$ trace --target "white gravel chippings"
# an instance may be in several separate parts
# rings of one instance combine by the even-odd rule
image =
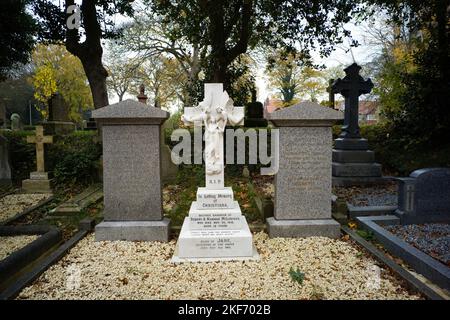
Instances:
[[[0,222],[8,219],[13,217],[18,214],[23,212],[26,209],[35,205],[51,196],[50,194],[14,194],[8,195],[0,199]]]
[[[95,242],[93,234],[89,235],[78,243],[65,257],[47,271],[30,286],[24,289],[16,299],[420,299],[421,297],[408,293],[394,277],[356,247],[348,242],[321,237],[314,237],[299,239],[269,238],[265,232],[254,234],[254,242],[261,257],[260,261],[193,263],[174,264],[170,262],[175,246],[174,240],[168,243],[150,242]],[[289,275],[290,268],[299,269],[305,276],[302,284],[293,281]]]

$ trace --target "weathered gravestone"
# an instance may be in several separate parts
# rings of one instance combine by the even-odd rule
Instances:
[[[11,122],[11,130],[15,131],[22,130],[23,130],[23,124],[20,115],[16,113],[13,113],[11,116],[10,120]]]
[[[69,116],[69,107],[68,105],[60,94],[57,94],[52,97],[50,101],[49,112],[49,116],[48,120],[41,123],[44,127],[45,131],[50,134],[58,134],[63,135],[75,131],[76,127],[76,123],[72,122]]]
[[[279,130],[279,169],[275,177],[275,200],[274,217],[267,219],[268,230],[270,237],[294,237],[325,236],[336,238],[340,236],[340,225],[331,218],[331,196],[332,128],[333,123],[342,118],[342,113],[312,102],[302,102],[302,103],[267,114],[266,118],[274,124]]]
[[[92,115],[101,126],[103,147],[103,180],[104,202],[104,221],[96,226],[95,235],[97,241],[108,240],[119,240],[168,241],[169,235],[169,219],[163,218],[162,203],[161,180],[160,133],[161,124],[168,118],[168,112],[150,106],[144,107],[141,103],[130,99],[92,111]]]
[[[332,166],[333,180],[333,185],[342,186],[356,184],[363,184],[377,182],[381,182],[381,165],[375,162],[374,152],[368,149],[368,141],[360,136],[358,121],[358,114],[359,96],[370,92],[373,87],[373,84],[370,79],[364,80],[359,74],[361,67],[354,63],[345,69],[346,76],[342,79],[335,80],[330,89],[330,97],[334,94],[339,93],[345,97],[345,108],[344,123],[341,134],[335,141],[335,147],[333,150],[333,162]]]
[[[32,193],[51,193],[51,178],[50,180],[48,172],[45,172],[44,149],[44,144],[49,144],[53,143],[53,136],[44,136],[44,130],[42,126],[36,126],[36,132],[35,136],[27,136],[27,142],[36,144],[36,158],[37,170],[30,173],[30,179],[22,181],[22,188],[25,192]]]
[[[256,90],[252,90],[252,102],[246,105],[245,110],[245,125],[248,127],[267,127],[267,121],[264,117],[264,107],[262,103],[257,101],[256,92]]]
[[[398,208],[395,214],[400,217],[402,224],[411,224],[433,222],[450,222],[450,168],[427,168],[414,171],[408,178],[398,178],[399,183],[398,204]]]
[[[10,185],[11,183],[11,170],[9,162],[9,155],[8,142],[6,138],[4,136],[0,135],[0,185]]]
[[[252,236],[245,218],[242,214],[238,202],[234,200],[232,187],[224,187],[224,171],[223,134],[227,124],[236,125],[243,124],[244,116],[244,107],[234,107],[233,101],[224,90],[222,83],[205,83],[204,99],[197,107],[185,108],[185,112],[182,118],[186,125],[205,126],[205,132],[204,136],[205,144],[204,158],[205,162],[206,186],[197,190],[197,200],[192,203],[188,217],[184,220],[173,261],[179,261],[192,260],[196,261],[222,259],[250,259],[257,258],[257,254],[253,249]]]

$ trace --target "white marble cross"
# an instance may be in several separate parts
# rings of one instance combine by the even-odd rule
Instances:
[[[205,161],[206,189],[224,189],[224,171],[223,138],[225,127],[228,123],[232,125],[243,125],[244,121],[244,107],[234,107],[233,101],[223,89],[223,83],[205,83],[204,99],[197,107],[185,108],[182,118],[184,125],[205,126],[205,131],[204,135],[205,145],[204,157]]]

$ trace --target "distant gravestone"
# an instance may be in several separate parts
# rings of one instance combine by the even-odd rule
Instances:
[[[333,150],[333,163],[332,167],[333,185],[338,186],[346,186],[368,184],[382,182],[382,169],[380,164],[375,162],[375,156],[373,151],[369,150],[367,139],[361,138],[358,122],[359,95],[370,93],[374,85],[370,79],[365,80],[359,73],[362,68],[355,63],[344,69],[346,76],[342,79],[338,79],[332,83],[328,89],[330,96],[330,103],[334,103],[334,94],[340,93],[345,99],[344,123],[341,134],[335,141],[335,147]]]
[[[23,130],[23,126],[21,118],[19,114],[15,113],[14,112],[11,116],[10,121],[11,119],[11,130],[16,131]]]
[[[44,135],[44,130],[43,126],[36,126],[36,131],[35,136],[27,136],[27,142],[35,144],[36,148],[36,171],[30,173],[30,179],[22,180],[22,189],[27,193],[52,193],[51,185],[52,181],[49,178],[49,174],[45,171],[44,150],[44,145],[53,143],[53,137]]]
[[[245,110],[245,119],[246,127],[266,127],[267,125],[267,121],[264,117],[264,107],[262,103],[260,102],[254,102],[247,104]]]
[[[332,125],[342,118],[342,113],[327,107],[311,102],[303,102],[296,105],[282,109],[266,115],[267,119],[273,123],[279,130],[279,169],[275,177],[275,199],[274,218],[267,218],[268,232],[271,237],[293,237],[326,236],[336,239],[340,234],[340,225],[331,218],[331,199]]]
[[[76,130],[76,123],[72,122],[69,116],[69,106],[60,94],[56,94],[55,96],[51,98],[51,105],[49,117],[47,121],[41,123],[44,127],[46,132],[53,135],[61,135],[68,134]]]
[[[6,138],[1,135],[0,136],[0,185],[10,185],[11,183],[11,170],[9,162],[9,155],[8,142]]]
[[[398,208],[396,213],[404,224],[434,222],[450,222],[450,168],[427,168],[414,171],[408,178],[398,178],[399,183]]]
[[[151,106],[144,106],[139,102],[131,100],[126,100],[115,104],[100,108],[92,112],[92,115],[101,126],[103,149],[103,180],[104,202],[104,221],[97,225],[95,229],[95,237],[97,241],[112,240],[143,241],[168,241],[169,235],[169,219],[163,218],[161,186],[161,169],[160,140],[161,124],[169,117],[167,112]]]

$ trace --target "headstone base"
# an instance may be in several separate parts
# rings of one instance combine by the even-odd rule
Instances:
[[[332,161],[334,162],[347,163],[371,163],[375,162],[375,155],[373,151],[369,150],[341,150],[333,149],[332,154]]]
[[[48,177],[47,173],[38,173],[42,175],[43,176],[40,178],[38,178],[31,173],[31,178],[22,181],[22,190],[26,193],[52,193],[52,179],[45,178]]]
[[[203,258],[182,258],[179,256],[179,252],[178,243],[174,251],[174,254],[171,260],[172,263],[198,262],[216,262],[237,261],[257,261],[261,258],[260,257],[255,246],[253,244],[253,255],[250,257],[225,257]]]
[[[76,124],[72,122],[66,121],[49,121],[45,122],[42,122],[41,125],[44,126],[45,132],[51,135],[63,135],[68,134],[76,130]]]
[[[322,236],[336,239],[340,237],[340,224],[332,219],[303,220],[277,220],[272,217],[266,220],[268,229],[269,236],[273,238],[277,237],[294,238],[317,236]]]
[[[381,164],[375,162],[375,157],[374,152],[368,149],[368,140],[361,138],[339,138],[335,140],[335,147],[332,152],[332,166],[333,186],[343,186],[366,185],[370,185],[379,182],[382,178],[382,168]]]
[[[368,140],[363,138],[338,138],[336,139],[335,140],[335,149],[346,150],[366,150],[369,148],[368,144]]]
[[[118,241],[122,240],[127,241],[155,241],[168,242],[169,238],[170,224],[170,220],[166,218],[159,221],[103,221],[95,227],[95,241]]]
[[[340,177],[380,177],[382,174],[382,166],[378,163],[344,163],[332,162],[332,172],[333,176]]]
[[[178,258],[216,258],[239,257],[253,257],[253,249],[252,236],[247,223],[243,223],[241,229],[219,230],[192,230],[190,224],[190,219],[188,216],[184,221],[178,240]]]

